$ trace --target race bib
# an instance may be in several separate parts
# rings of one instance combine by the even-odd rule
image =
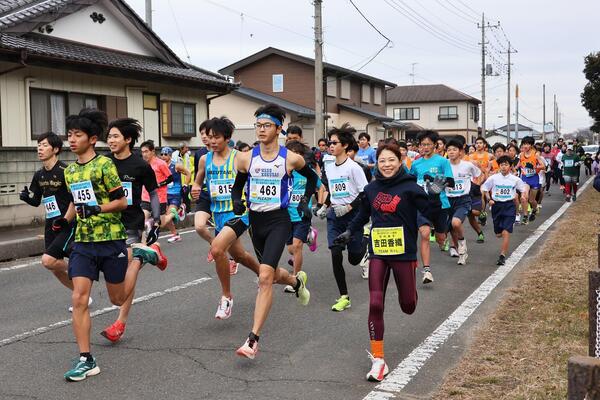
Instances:
[[[570,159],[566,159],[568,160],[564,160],[564,166],[567,167],[573,167],[574,165],[574,160]]]
[[[47,220],[48,219],[49,219],[61,216],[61,213],[55,196],[53,195],[54,196],[44,197],[42,200],[45,210]]]
[[[281,183],[279,179],[275,178],[257,178],[251,177],[250,182],[250,202],[265,204],[279,204],[280,198],[279,187]]]
[[[384,228],[373,228],[371,231],[371,238],[373,253],[376,255],[388,256],[395,255],[400,255],[405,253],[404,232],[403,227],[388,227]]]
[[[78,182],[70,184],[71,191],[75,204],[79,204],[98,205],[94,190],[91,181],[87,180],[87,181]]]
[[[303,193],[292,193],[291,198],[289,204],[289,206],[298,206],[303,195]]]
[[[340,178],[330,179],[331,198],[338,199],[347,197],[350,195],[349,188],[349,177],[344,177]]]
[[[231,193],[234,182],[234,178],[228,178],[226,179],[211,179],[210,184],[210,195],[213,200],[220,201],[227,201],[231,200]]]
[[[459,196],[465,194],[466,184],[465,179],[463,178],[458,178],[454,180],[455,184],[453,188],[447,188],[448,194]]]
[[[122,182],[122,186],[127,200],[127,204],[128,206],[133,204],[132,201],[132,182]]]
[[[535,169],[529,168],[525,168],[524,167],[523,172],[526,177],[530,177],[535,175],[536,173]]]
[[[514,195],[513,188],[512,186],[500,185],[498,185],[494,187],[493,200],[498,201],[507,201],[513,199]]]

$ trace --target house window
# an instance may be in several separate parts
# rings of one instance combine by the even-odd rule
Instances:
[[[478,105],[470,105],[470,119],[476,122],[480,121],[479,120],[479,109]]]
[[[195,104],[167,101],[162,101],[161,105],[162,135],[166,137],[172,137],[176,136],[187,137],[191,137],[196,136],[195,125],[196,127],[196,110]]]
[[[346,79],[342,79],[341,81],[340,88],[340,98],[345,99],[350,99],[351,93],[351,84],[350,80]]]
[[[458,119],[457,106],[441,106],[443,107],[439,107],[439,111],[438,120],[456,120]]]
[[[283,74],[273,74],[272,77],[272,90],[274,93],[283,92]]]
[[[334,76],[329,76],[327,77],[326,78],[326,92],[327,96],[332,97],[336,97],[337,95],[337,78]]]
[[[381,105],[382,103],[382,88],[378,86],[377,86],[375,87],[374,88],[374,96],[373,103],[376,105]]]
[[[397,120],[419,120],[420,118],[420,109],[419,107],[415,107],[413,108],[394,108],[393,111],[393,118]]]
[[[82,109],[87,108],[99,108],[100,100],[99,96],[84,94],[72,93],[68,93],[68,110],[69,114],[75,114],[79,113]]]
[[[371,97],[370,95],[371,89],[369,84],[363,84],[362,87],[361,95],[361,99],[363,103],[370,103],[370,99]]]

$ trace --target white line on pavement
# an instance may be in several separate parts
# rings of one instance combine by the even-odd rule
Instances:
[[[6,267],[4,267],[0,268],[0,273],[2,272],[6,272],[20,269],[33,266],[36,265],[41,264],[41,261],[37,260],[37,261]],[[190,233],[195,232],[195,229],[191,229],[193,230],[183,231],[179,232],[180,235],[184,235]],[[171,234],[167,234],[159,237],[159,239],[163,239],[171,236],[169,235]]]
[[[444,342],[458,330],[469,317],[483,302],[497,285],[508,275],[531,247],[573,203],[564,203],[558,210],[543,223],[526,239],[518,246],[508,258],[505,265],[500,267],[491,275],[428,337],[416,348],[387,376],[383,382],[376,386],[375,390],[371,391],[363,400],[381,400],[393,398],[407,385]],[[592,180],[588,180],[579,190],[579,193],[583,192]]]
[[[16,342],[62,327],[72,324],[72,319],[69,319],[61,321],[42,327],[38,328],[18,334],[0,341],[0,347]],[[163,296],[167,294],[176,292],[180,290],[195,286],[212,279],[209,277],[204,277],[186,283],[163,290],[151,293],[134,299],[133,304],[144,302]],[[118,309],[118,306],[110,306],[90,313],[91,318],[105,314]]]

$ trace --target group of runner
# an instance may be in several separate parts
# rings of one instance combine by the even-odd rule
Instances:
[[[181,241],[174,224],[185,217],[189,199],[195,202],[195,230],[210,245],[206,260],[214,262],[221,289],[215,319],[226,320],[232,316],[233,297],[230,280],[240,263],[257,276],[258,289],[251,332],[235,353],[253,360],[257,354],[259,339],[273,301],[273,284],[280,284],[305,307],[311,299],[303,263],[304,244],[316,252],[318,232],[311,224],[313,216],[327,220],[327,242],[339,297],[330,308],[338,313],[352,307],[344,269],[344,250],[351,265],[362,265],[363,277],[370,281],[369,329],[372,364],[366,379],[380,382],[389,371],[383,356],[383,312],[386,287],[393,272],[402,312],[413,314],[417,301],[416,279],[417,248],[421,255],[424,285],[434,282],[431,266],[431,238],[461,265],[466,264],[468,255],[463,223],[468,218],[480,244],[486,241],[481,228],[487,221],[486,208],[490,207],[495,234],[503,239],[497,265],[505,264],[510,236],[519,213],[523,224],[533,221],[541,206],[543,187],[547,191],[554,163],[559,163],[567,200],[576,199],[579,156],[569,147],[553,156],[546,144],[538,151],[532,138],[523,138],[520,149],[495,144],[490,154],[485,138],[477,138],[471,155],[461,135],[447,140],[431,130],[419,133],[417,148],[391,138],[379,142],[376,150],[371,147],[369,134],[359,133],[348,124],[330,130],[326,139],[320,139],[318,148],[311,149],[303,142],[302,129],[292,125],[284,132],[285,111],[275,104],[268,104],[255,111],[257,144],[247,152],[231,147],[235,125],[225,117],[208,119],[199,128],[204,147],[186,160],[189,149],[181,145],[178,155],[169,147],[162,147],[158,157],[152,140],[140,144],[142,158],[132,153],[143,129],[137,120],[126,118],[108,122],[104,112],[88,108],[66,119],[68,143],[78,161],[67,165],[57,159],[63,144],[59,136],[49,132],[38,139],[38,155],[43,165],[19,197],[32,206],[44,205],[46,216],[46,249],[41,261],[72,294],[73,329],[80,353],[77,363],[63,376],[70,381],[78,381],[101,372],[90,350],[90,291],[102,270],[111,302],[121,307],[116,321],[101,332],[110,342],[118,342],[125,331],[139,272],[146,263],[166,270],[168,262],[158,242],[159,229],[170,229],[169,243]],[[104,140],[110,149],[110,156],[96,154],[95,144]],[[255,254],[246,251],[240,238],[248,230]],[[287,245],[291,271],[278,265]],[[286,135],[286,145],[279,145],[280,135]]]

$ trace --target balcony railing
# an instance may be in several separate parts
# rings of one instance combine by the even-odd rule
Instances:
[[[439,114],[438,116],[438,120],[458,120],[458,114]]]

